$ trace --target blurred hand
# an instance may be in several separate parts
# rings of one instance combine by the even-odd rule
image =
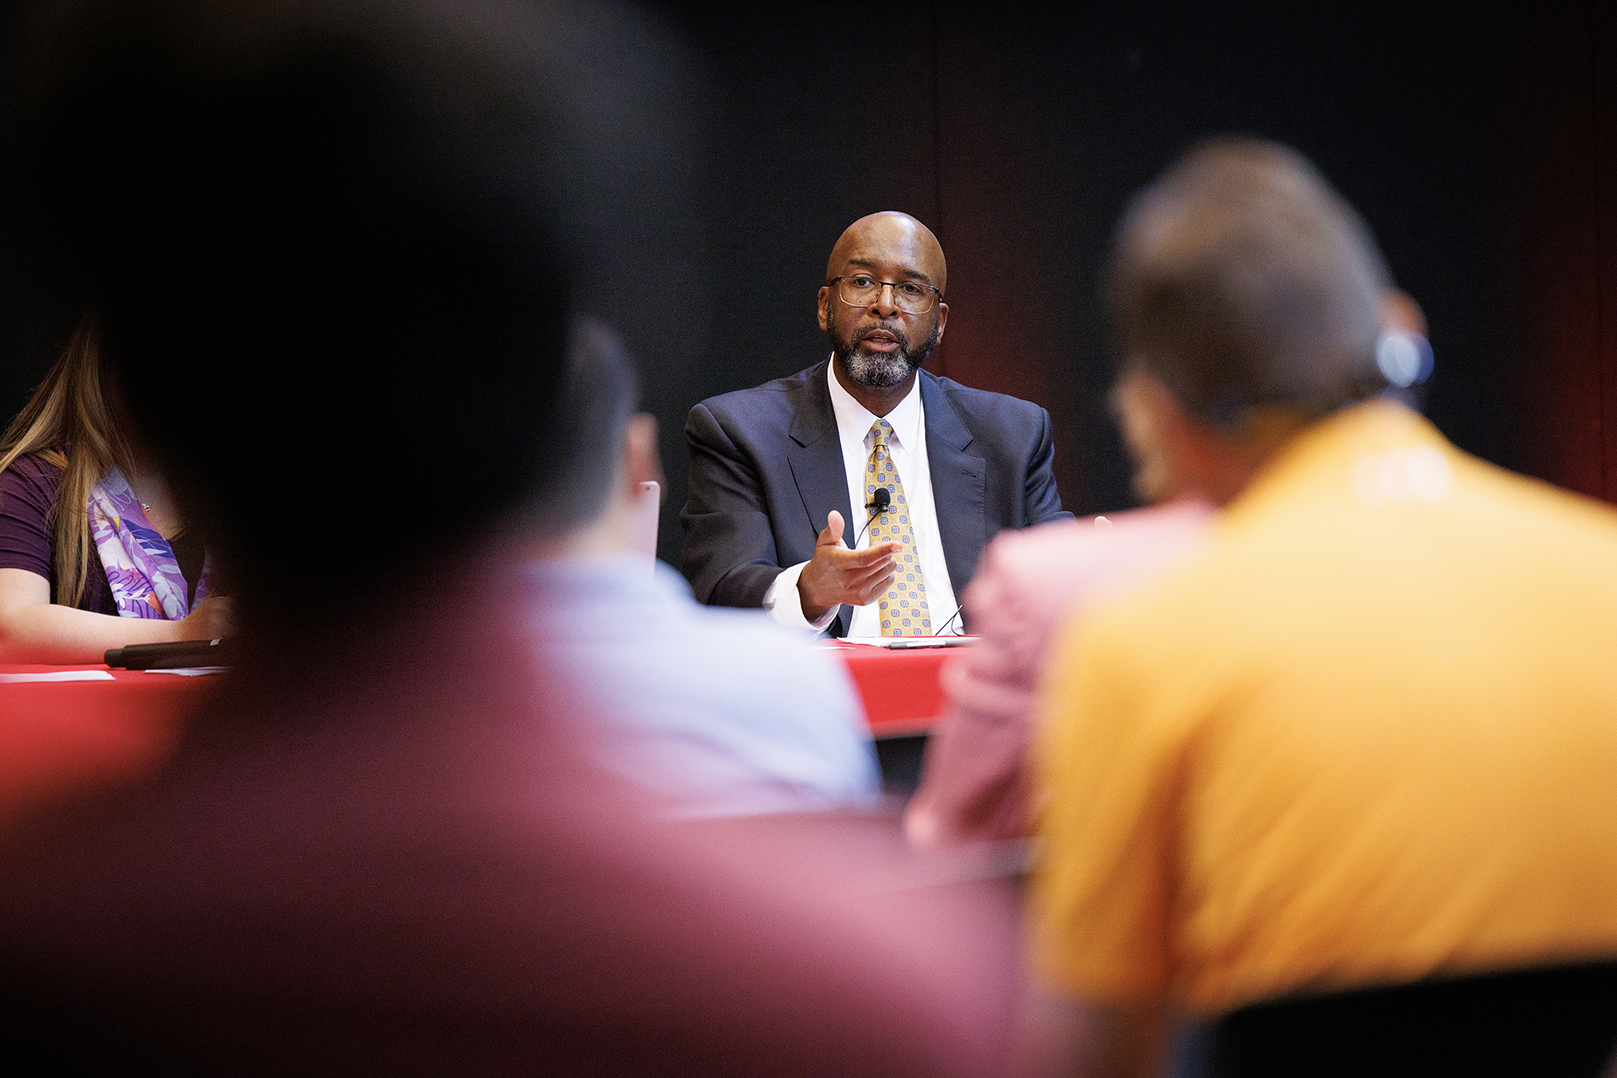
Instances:
[[[804,615],[811,623],[832,607],[841,604],[860,606],[870,602],[890,585],[896,572],[895,556],[903,549],[901,544],[894,542],[883,543],[862,551],[851,551],[843,541],[844,522],[839,511],[829,512],[827,527],[819,533],[814,554],[799,575],[798,590]]]
[[[233,635],[235,629],[232,601],[227,597],[209,597],[200,601],[185,618],[180,620],[181,639],[211,639]]]

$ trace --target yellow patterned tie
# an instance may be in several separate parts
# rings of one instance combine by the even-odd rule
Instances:
[[[889,541],[901,543],[903,550],[897,556],[894,582],[879,603],[882,636],[931,636],[932,632],[924,582],[914,540],[908,503],[891,455],[889,441],[893,427],[884,419],[879,419],[872,427],[875,439],[867,469],[867,502],[879,486],[885,486],[891,494],[890,506],[871,524],[870,546]]]

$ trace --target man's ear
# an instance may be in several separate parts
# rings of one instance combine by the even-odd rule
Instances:
[[[1390,288],[1383,294],[1381,323],[1384,331],[1410,333],[1425,337],[1427,330],[1426,318],[1420,306],[1408,293],[1396,288]]]
[[[817,311],[819,328],[823,332],[829,332],[828,317],[828,305],[830,301],[831,290],[829,286],[822,286],[818,291]]]
[[[640,483],[656,481],[665,492],[666,485],[658,447],[658,424],[655,416],[642,412],[630,416],[625,424],[623,438],[624,483],[631,493],[638,491]]]

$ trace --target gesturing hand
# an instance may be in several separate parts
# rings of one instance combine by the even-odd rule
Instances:
[[[804,615],[811,623],[837,604],[865,605],[886,589],[893,579],[896,569],[894,558],[903,548],[898,542],[885,542],[859,552],[849,549],[842,538],[845,523],[840,513],[834,510],[829,513],[827,526],[819,533],[813,556],[800,573],[797,586]]]

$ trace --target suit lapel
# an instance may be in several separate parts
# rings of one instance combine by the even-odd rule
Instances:
[[[810,558],[819,531],[825,527],[828,513],[835,508],[842,514],[845,524],[844,540],[851,545],[856,524],[853,517],[839,435],[826,381],[829,363],[823,363],[806,382],[799,394],[789,434],[794,444],[787,452],[787,460],[804,506],[805,544],[801,551],[788,554],[789,564]],[[844,636],[848,627],[850,612],[845,606],[838,618]]]
[[[985,459],[967,450],[974,437],[933,377],[923,371],[920,375],[922,401],[925,418],[928,459],[940,534],[949,576],[958,602],[965,584],[974,573],[976,561],[987,539]]]

